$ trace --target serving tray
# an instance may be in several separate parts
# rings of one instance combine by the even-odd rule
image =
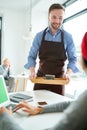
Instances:
[[[30,80],[34,83],[43,84],[51,84],[60,85],[64,85],[69,83],[69,80],[67,79],[61,78],[47,79],[43,77],[37,77]]]

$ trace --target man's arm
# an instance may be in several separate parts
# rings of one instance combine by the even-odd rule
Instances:
[[[65,38],[64,36],[65,40],[64,38],[66,46],[67,59],[68,57],[67,61],[68,59],[67,69],[71,69],[73,73],[74,71],[74,73],[79,72],[79,69],[77,67],[77,56],[75,44],[71,34],[67,33],[64,34]],[[68,72],[70,72],[69,70]],[[67,39],[66,40],[66,38],[67,38]]]
[[[3,67],[3,65],[1,65],[0,68],[0,75],[3,75],[4,77],[8,77],[8,73],[7,72]]]
[[[0,67],[0,75],[3,75],[4,71],[3,67],[2,66],[1,64]]]

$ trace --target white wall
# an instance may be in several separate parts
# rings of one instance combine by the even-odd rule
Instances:
[[[22,72],[23,70],[24,72],[24,64],[26,63],[27,59],[28,52],[29,48],[29,44],[31,44],[23,39],[23,35],[27,32],[28,26],[27,13],[24,11],[19,11],[4,9],[0,9],[0,13],[3,19],[2,20],[3,25],[2,28],[3,29],[2,34],[2,60],[4,57],[8,57],[10,59],[13,73],[17,74]]]
[[[48,14],[45,12],[43,12],[39,11],[39,12],[33,9],[32,14],[32,31],[34,35],[38,32],[43,30],[44,29],[48,26]]]
[[[27,61],[27,59],[29,51],[32,41],[33,40],[29,39],[26,40],[22,37],[28,33],[29,29],[29,18],[28,11],[18,10],[19,11],[14,10],[4,9],[0,9],[0,16],[2,16],[2,25],[3,23],[2,30],[2,60],[4,57],[8,57],[10,59],[11,63],[11,67],[14,74],[18,74],[24,71],[25,71],[24,65]],[[33,12],[32,10],[32,32],[33,36],[39,31],[40,31],[46,27],[47,27],[48,23],[47,17],[46,13],[38,12],[37,13],[35,9]]]

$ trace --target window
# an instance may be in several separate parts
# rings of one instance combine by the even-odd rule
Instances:
[[[65,30],[66,30],[72,34],[74,41],[76,46],[78,59],[79,59],[80,55],[81,55],[80,51],[80,47],[83,36],[87,30],[87,11],[86,4],[86,0],[79,0],[75,2],[74,3],[67,7],[66,8],[66,13],[64,22],[64,26]]]
[[[77,52],[78,62],[80,57],[81,53],[80,48],[83,36],[84,36],[85,32],[87,32],[87,6],[86,2],[87,4],[86,0],[78,0],[76,1],[70,5],[66,7],[66,13],[65,11],[66,15],[65,13],[64,25],[63,25],[65,30],[66,30],[72,34],[74,41],[76,46]],[[79,62],[78,63],[78,66],[80,70],[82,72],[78,74],[80,75],[77,74],[76,76],[72,76],[72,79],[74,79],[70,81],[72,81],[69,85],[69,87],[66,87],[66,95],[74,98],[78,97],[78,95],[82,93],[85,89],[87,89],[86,85],[87,83],[86,84],[85,80],[86,82],[85,77],[87,77],[87,76],[83,70],[82,69],[80,65],[79,67]]]

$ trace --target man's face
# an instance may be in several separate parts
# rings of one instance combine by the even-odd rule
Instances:
[[[50,25],[51,28],[55,30],[59,30],[58,29],[62,24],[64,15],[64,11],[61,9],[55,9],[51,11],[48,17]]]
[[[5,60],[4,65],[7,67],[11,66],[10,65],[10,61],[9,60]]]

